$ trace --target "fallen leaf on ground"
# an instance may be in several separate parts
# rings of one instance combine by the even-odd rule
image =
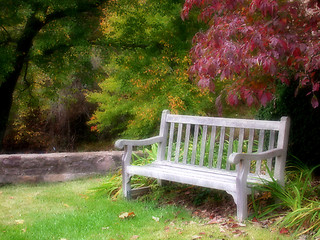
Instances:
[[[287,228],[283,228],[280,230],[280,234],[288,234],[289,232]]]
[[[131,218],[135,217],[135,213],[133,212],[125,212],[119,215],[119,217],[120,219],[124,219]]]
[[[19,220],[15,220],[15,223],[18,224],[23,224],[24,222],[24,220],[20,219]]]
[[[156,217],[152,216],[152,219],[156,221],[157,222],[159,222],[160,218],[159,220],[159,217]]]
[[[129,239],[134,240],[139,238],[139,235],[134,235]]]
[[[212,219],[206,224],[210,225],[211,224],[215,224],[219,223],[217,219],[218,218],[214,218]]]
[[[193,235],[195,236],[192,236],[192,240],[199,239],[203,238],[202,237],[197,235]]]

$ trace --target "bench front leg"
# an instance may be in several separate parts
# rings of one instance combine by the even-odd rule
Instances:
[[[239,222],[241,222],[245,220],[248,216],[248,210],[247,195],[248,197],[247,190],[247,178],[249,171],[249,161],[241,160],[238,166],[238,173],[236,179],[236,196],[237,214],[237,218]]]
[[[122,162],[122,179],[123,193],[125,198],[130,199],[131,199],[131,177],[127,172],[127,166],[129,166],[131,161],[132,153],[132,146],[129,145],[128,147],[127,144],[124,148],[124,152]]]

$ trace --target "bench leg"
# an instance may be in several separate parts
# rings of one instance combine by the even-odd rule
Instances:
[[[248,215],[247,210],[247,195],[244,193],[240,192],[240,195],[239,192],[232,192],[226,191],[233,197],[235,204],[236,202],[237,212],[237,220],[240,222],[244,221],[247,217]]]
[[[239,193],[238,191],[236,199],[237,211],[237,220],[240,222],[244,221],[248,216],[247,198],[247,196],[246,192],[243,192]]]
[[[157,184],[162,187],[168,185],[169,181],[165,180],[157,179]]]
[[[123,193],[125,198],[129,200],[130,198],[131,200],[131,176],[128,174],[124,173],[123,172],[122,177]]]

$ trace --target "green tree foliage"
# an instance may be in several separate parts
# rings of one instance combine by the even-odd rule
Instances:
[[[96,66],[92,63],[93,50],[97,52],[96,41],[100,36],[98,31],[99,21],[99,15],[103,6],[108,0],[73,0],[67,1],[57,0],[53,1],[43,0],[0,0],[1,9],[0,16],[0,127],[0,141],[3,138],[14,97],[14,91],[18,90],[15,94],[17,100],[26,100],[28,107],[43,107],[43,102],[36,96],[48,96],[54,103],[62,86],[70,86],[73,81],[80,79],[84,86],[91,86],[94,79],[92,73]],[[25,102],[19,105],[26,105]]]
[[[188,52],[191,46],[190,38],[200,27],[196,21],[190,21],[187,26],[180,18],[180,12],[182,1],[158,1],[154,0],[140,1],[119,0],[113,7],[105,10],[105,17],[101,23],[104,33],[106,43],[109,47],[109,61],[106,67],[108,77],[100,85],[100,90],[89,95],[90,101],[100,104],[91,120],[92,130],[103,131],[110,131],[114,134],[121,134],[125,136],[138,137],[147,136],[156,132],[162,109],[169,109],[173,112],[196,114],[204,115],[212,110],[212,102],[209,90],[199,90],[188,77],[187,70],[189,63]]]

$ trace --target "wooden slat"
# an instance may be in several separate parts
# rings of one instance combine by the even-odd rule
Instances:
[[[238,153],[242,153],[243,149],[244,135],[244,128],[241,128],[239,131],[238,147],[237,151]]]
[[[187,162],[188,155],[189,149],[189,145],[190,133],[190,129],[191,125],[189,124],[187,124],[186,127],[185,139],[184,146],[183,162],[185,165]]]
[[[176,124],[172,123],[170,125],[169,141],[168,145],[167,160],[170,161],[171,161],[172,153],[173,138],[174,134],[174,125]]]
[[[270,131],[269,143],[268,150],[270,150],[274,148],[275,138],[275,131]],[[269,158],[267,161],[267,166],[270,171],[272,171],[272,158]]]
[[[216,168],[221,169],[222,158],[223,154],[224,143],[225,133],[225,127],[221,127],[220,132],[219,150],[218,153],[217,165]]]
[[[199,125],[195,125],[194,128],[194,133],[193,146],[192,151],[191,164],[194,165],[195,163],[196,156],[197,150],[198,135],[199,131]]]
[[[216,130],[216,126],[213,126],[211,131],[210,144],[209,152],[208,167],[211,168],[212,168],[213,162],[214,150],[215,146]]]
[[[187,124],[195,124],[211,126],[229,127],[240,128],[252,128],[256,129],[275,130],[279,130],[280,126],[281,125],[279,121],[259,120],[259,121],[251,119],[245,119],[227,118],[207,117],[195,116],[181,115],[177,115],[169,114],[167,117],[167,122],[171,122]]]
[[[250,129],[249,131],[248,146],[247,153],[252,153],[253,146],[254,140],[254,129]]]
[[[179,123],[178,127],[177,140],[176,146],[175,157],[175,163],[178,163],[179,161],[180,150],[181,142],[182,128],[183,124]]]
[[[259,139],[258,148],[258,152],[262,152],[263,151],[264,141],[265,132],[262,128],[259,132]],[[256,174],[259,174],[261,170],[261,160],[257,161],[256,162]]]
[[[207,140],[206,141],[207,137],[207,125],[205,125],[203,126],[202,137],[201,145],[200,158],[199,165],[202,166],[203,166],[205,153],[206,142]]]
[[[228,159],[233,150],[234,133],[235,128],[234,130],[234,128],[230,128],[229,137],[229,143],[228,148],[227,159]],[[227,160],[226,167],[227,168],[225,169],[230,170],[230,164]]]

